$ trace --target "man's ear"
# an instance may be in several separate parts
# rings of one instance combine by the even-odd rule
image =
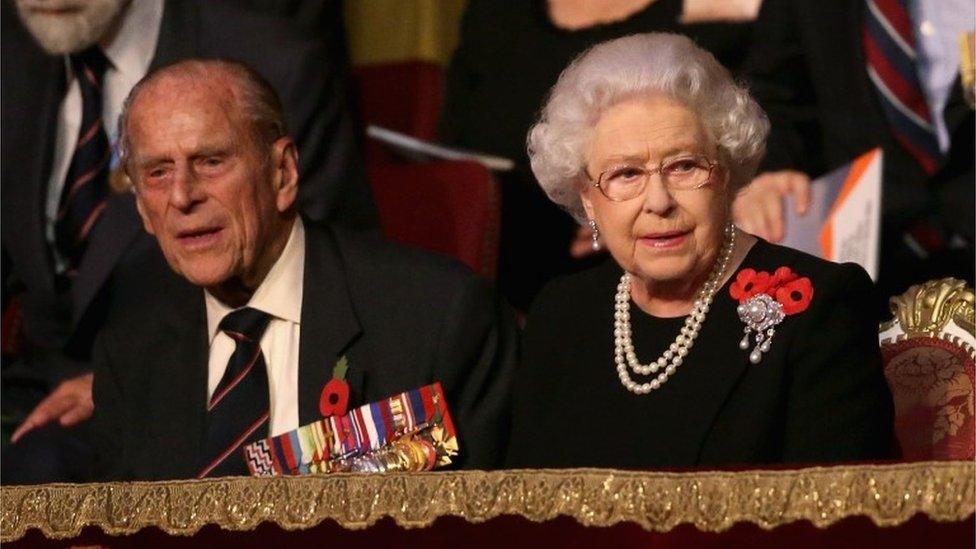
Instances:
[[[150,222],[149,218],[146,214],[142,201],[142,196],[137,187],[135,187],[135,183],[133,183],[135,191],[136,199],[136,204],[137,210],[142,220],[144,228],[149,235],[155,235],[155,233]]]
[[[273,144],[272,155],[272,182],[276,195],[276,206],[279,212],[284,212],[290,210],[297,199],[298,183],[299,179],[298,170],[298,156],[297,147],[290,137],[281,137]]]

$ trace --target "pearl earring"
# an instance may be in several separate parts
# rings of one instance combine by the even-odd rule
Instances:
[[[594,251],[600,251],[599,234],[599,230],[596,222],[592,219],[589,220],[589,225],[592,231],[592,242],[591,246]]]

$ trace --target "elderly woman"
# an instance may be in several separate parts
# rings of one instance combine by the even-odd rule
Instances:
[[[869,276],[855,264],[834,264],[791,249],[773,245],[733,227],[729,208],[737,190],[751,179],[765,147],[768,124],[759,107],[714,59],[683,36],[645,33],[606,42],[585,52],[562,73],[527,141],[533,172],[550,198],[594,230],[593,246],[605,246],[611,256],[602,266],[552,282],[536,300],[526,326],[522,366],[518,376],[509,467],[614,467],[635,468],[842,461],[887,458],[893,450],[892,400],[883,376]]]

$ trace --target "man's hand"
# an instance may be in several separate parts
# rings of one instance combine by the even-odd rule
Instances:
[[[56,419],[63,426],[67,427],[77,424],[90,418],[94,409],[92,393],[93,374],[89,373],[64,381],[32,411],[12,435],[11,442],[15,443],[32,429],[43,426]]]
[[[786,230],[784,210],[786,197],[793,196],[794,211],[799,215],[805,215],[808,209],[811,197],[810,180],[807,175],[797,171],[785,170],[774,172],[767,172],[759,175],[748,185],[741,190],[733,203],[732,213],[734,222],[745,231],[773,242],[779,242],[784,238]]]

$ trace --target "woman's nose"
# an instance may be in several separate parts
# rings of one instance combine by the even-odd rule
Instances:
[[[675,202],[670,190],[665,185],[659,173],[649,174],[643,197],[644,202],[643,207],[645,211],[661,216],[665,216],[675,207]]]

